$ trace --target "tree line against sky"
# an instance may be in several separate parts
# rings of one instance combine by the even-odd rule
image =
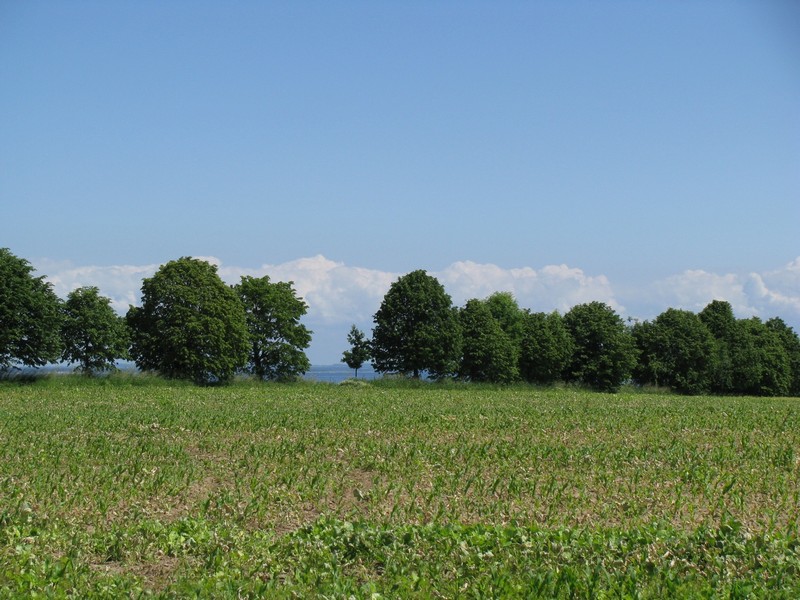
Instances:
[[[576,305],[564,314],[533,312],[519,307],[511,293],[498,292],[485,299],[469,299],[463,308],[455,308],[440,282],[421,270],[400,277],[390,288],[374,318],[375,325],[371,341],[354,326],[350,334],[351,349],[342,357],[351,367],[360,366],[353,356],[358,350],[360,358],[370,357],[377,372],[402,372],[414,377],[424,373],[434,378],[455,377],[470,381],[506,384],[523,381],[535,384],[575,383],[603,391],[617,391],[625,382],[669,388],[687,394],[800,395],[800,337],[779,317],[763,322],[758,318],[736,319],[728,301],[714,300],[699,313],[670,308],[651,321],[626,323],[609,305],[597,301]]]
[[[356,370],[369,360],[377,372],[500,384],[523,382],[544,385],[565,381],[612,393],[626,382],[668,388],[688,394],[800,395],[800,338],[782,319],[736,319],[729,302],[714,300],[699,313],[670,308],[651,321],[625,322],[609,305],[597,301],[576,305],[564,314],[536,312],[520,308],[511,293],[498,292],[485,299],[471,299],[457,308],[438,280],[420,269],[402,276],[391,285],[375,315],[371,339],[353,325],[342,360]],[[300,321],[308,308],[289,283],[245,276],[233,287],[222,282],[214,265],[187,256],[167,263],[142,283],[142,302],[121,318],[95,286],[77,288],[62,302],[43,277],[34,277],[30,263],[0,248],[0,368],[7,370],[22,365],[35,367],[58,361],[77,363],[79,371],[90,374],[115,368],[117,359],[132,359],[140,370],[203,384],[229,383],[237,374],[249,374],[261,380],[291,381],[301,376],[311,367],[305,352],[313,334]]]

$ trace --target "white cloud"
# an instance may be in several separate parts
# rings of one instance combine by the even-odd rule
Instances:
[[[238,282],[242,274],[257,277],[268,275],[272,281],[292,281],[297,292],[309,306],[308,319],[328,323],[360,322],[371,318],[389,287],[398,275],[390,272],[347,266],[343,263],[330,260],[321,255],[300,259],[277,265],[263,265],[256,269],[247,269],[236,267],[221,267],[219,273],[225,281],[232,284]]]
[[[654,283],[641,297],[649,296],[647,303],[657,312],[672,307],[699,311],[714,299],[730,302],[738,317],[758,316],[765,319],[778,315],[791,323],[800,324],[800,257],[781,268],[761,273],[737,274],[717,274],[699,270],[689,270]]]
[[[458,305],[471,298],[484,298],[498,291],[507,291],[513,294],[520,306],[538,311],[558,310],[564,312],[577,304],[593,301],[604,301],[618,311],[624,310],[615,297],[610,283],[604,275],[588,276],[581,269],[560,265],[545,266],[538,271],[529,267],[505,269],[493,264],[482,264],[467,261],[454,263],[436,275]]]
[[[40,261],[36,266],[39,274],[44,274],[58,296],[64,298],[74,289],[85,286],[95,286],[99,288],[101,294],[110,298],[114,309],[121,314],[125,313],[131,305],[139,304],[142,280],[153,275],[160,265],[75,266],[70,263],[49,261]]]
[[[709,303],[714,300],[725,300],[730,302],[736,313],[754,314],[756,308],[750,304],[748,296],[744,289],[744,282],[741,276],[734,274],[719,275],[701,270],[688,270],[680,274],[674,275],[654,283],[652,287],[652,292],[657,305],[663,306],[662,310],[671,307],[691,310],[696,312],[701,310]]]

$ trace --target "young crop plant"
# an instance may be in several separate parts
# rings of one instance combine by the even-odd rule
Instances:
[[[721,597],[794,598],[800,594],[798,531],[800,407],[794,399],[668,395],[633,392],[601,394],[576,389],[419,384],[261,386],[246,382],[214,388],[158,379],[140,381],[113,375],[104,378],[56,377],[28,384],[0,383],[0,597],[375,597],[611,597],[676,598]]]

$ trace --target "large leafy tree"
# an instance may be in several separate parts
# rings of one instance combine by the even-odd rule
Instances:
[[[700,319],[706,326],[716,341],[713,353],[711,367],[711,386],[713,391],[720,393],[729,393],[734,391],[734,368],[731,353],[731,348],[737,327],[732,307],[729,302],[720,300],[713,300],[698,315]]]
[[[425,371],[434,378],[442,378],[452,375],[457,371],[461,348],[461,334],[457,312],[450,297],[436,278],[429,275],[423,270],[417,270],[403,276],[391,285],[374,317],[373,342],[373,367],[380,372],[399,372],[418,377]]]
[[[61,330],[64,347],[61,360],[79,363],[79,369],[86,375],[99,371],[116,369],[115,362],[118,358],[126,358],[128,345],[127,330],[124,319],[115,313],[108,298],[100,295],[97,287],[81,287],[70,292],[63,308],[64,317]]]
[[[732,369],[732,388],[735,393],[769,396],[788,395],[791,384],[791,373],[789,359],[779,335],[756,317],[738,320],[730,344],[730,350]]]
[[[633,340],[622,319],[611,307],[600,301],[574,306],[564,317],[564,322],[573,339],[574,345],[574,352],[565,374],[567,380],[576,381],[601,391],[615,392],[629,378],[636,363],[637,353]]]
[[[462,357],[458,375],[474,382],[510,383],[518,379],[517,354],[516,346],[492,314],[487,303],[476,299],[471,299],[460,312],[462,335]]]
[[[0,248],[0,368],[7,368],[19,364],[27,366],[40,366],[59,359],[61,348],[60,325],[61,320],[60,301],[53,292],[50,284],[44,281],[44,277],[33,277],[34,268],[27,261],[16,256],[7,248]]]
[[[563,317],[556,311],[549,314],[526,312],[523,319],[523,330],[520,345],[519,367],[522,378],[531,383],[544,384],[550,384],[560,379],[573,354],[574,344],[571,336],[564,323]]]
[[[167,377],[191,380],[199,384],[226,383],[247,363],[248,335],[244,309],[235,292],[220,279],[216,267],[204,261],[187,257],[165,263],[153,276],[144,280],[142,287],[142,307],[130,307],[126,317],[131,333],[131,355],[141,370],[158,372]]]
[[[523,335],[525,312],[519,306],[516,300],[511,292],[495,292],[487,298],[484,302],[490,313],[500,326],[503,331],[514,345],[518,346],[521,341]]]
[[[258,278],[243,276],[235,289],[245,309],[249,343],[247,370],[260,379],[284,381],[290,381],[303,375],[310,367],[310,363],[304,351],[310,345],[312,332],[299,322],[308,309],[307,304],[295,294],[292,282],[271,282],[268,276]]]
[[[716,342],[708,329],[696,314],[690,311],[670,308],[663,312],[652,322],[637,323],[632,331],[639,353],[639,360],[634,372],[635,379],[641,383],[668,386],[682,393],[691,394],[703,393],[709,390],[711,383],[711,371]]]
[[[786,353],[791,375],[789,389],[789,393],[794,396],[800,396],[800,338],[793,328],[787,325],[782,319],[776,317],[768,320],[765,325],[777,335]]]
[[[371,344],[370,340],[366,338],[365,334],[353,324],[347,336],[347,340],[350,345],[350,349],[343,352],[342,361],[355,371],[355,377],[357,378],[358,371],[371,356]]]

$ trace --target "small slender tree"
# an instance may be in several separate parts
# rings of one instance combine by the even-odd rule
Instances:
[[[358,371],[371,356],[371,343],[366,337],[364,333],[353,324],[347,336],[347,340],[351,347],[350,350],[343,351],[342,361],[355,371],[354,377],[357,378]]]
[[[79,363],[78,369],[87,376],[97,371],[116,370],[115,359],[127,357],[128,337],[124,319],[116,314],[111,306],[110,299],[100,295],[97,287],[81,287],[69,293],[63,309],[64,315],[61,329],[64,348],[61,360]]]

